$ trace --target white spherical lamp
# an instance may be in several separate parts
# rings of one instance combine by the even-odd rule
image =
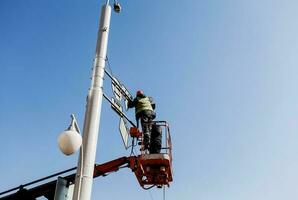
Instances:
[[[66,155],[70,155],[76,152],[80,147],[82,143],[82,138],[80,134],[77,131],[73,130],[65,130],[59,135],[58,140],[58,144],[61,151]]]

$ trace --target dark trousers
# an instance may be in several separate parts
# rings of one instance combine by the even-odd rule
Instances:
[[[154,124],[152,126],[151,132],[150,145],[149,150],[150,154],[153,154],[160,153],[162,145],[162,130],[161,126]]]
[[[143,132],[144,140],[143,139],[145,149],[147,149],[149,148],[150,140],[152,125],[151,123],[154,118],[156,117],[155,112],[154,112],[150,110],[146,110],[141,112],[136,115],[137,126],[139,129],[139,120],[141,121],[142,131]]]

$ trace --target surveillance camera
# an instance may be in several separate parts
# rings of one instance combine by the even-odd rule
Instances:
[[[119,3],[114,3],[114,10],[116,13],[120,13],[121,11],[121,7]]]

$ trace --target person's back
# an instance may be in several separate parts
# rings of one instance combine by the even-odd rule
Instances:
[[[135,111],[136,115],[141,112],[144,111],[153,111],[152,104],[151,106],[150,98],[144,95],[140,96],[137,96],[136,99]]]

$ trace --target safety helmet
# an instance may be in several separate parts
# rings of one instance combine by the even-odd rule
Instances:
[[[144,94],[142,90],[138,90],[136,93],[136,96],[140,96]]]

